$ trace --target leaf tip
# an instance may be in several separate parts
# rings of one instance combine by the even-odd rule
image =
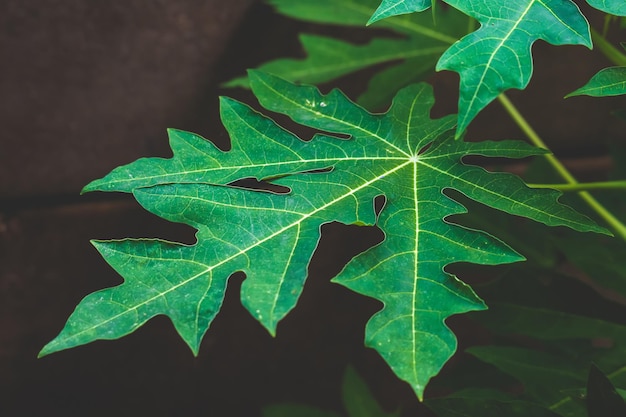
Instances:
[[[375,14],[366,22],[365,26],[367,27],[376,22],[382,19]]]
[[[37,359],[40,359],[53,353],[55,353],[68,348],[68,346],[62,346],[59,341],[60,335],[59,335],[46,344],[40,351],[37,355]]]

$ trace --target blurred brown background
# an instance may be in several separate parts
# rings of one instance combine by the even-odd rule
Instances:
[[[264,404],[284,401],[309,403],[340,410],[339,385],[346,363],[353,363],[389,410],[401,405],[409,416],[419,408],[409,388],[395,378],[375,352],[362,347],[364,322],[380,306],[327,282],[354,253],[381,238],[380,233],[332,225],[325,227],[322,242],[311,267],[311,277],[298,308],[282,323],[274,340],[244,310],[237,298],[242,275],[232,278],[225,305],[205,338],[199,357],[194,358],[165,317],[154,320],[136,333],[118,341],[96,343],[36,360],[39,349],[59,332],[74,307],[86,294],[122,281],[89,244],[90,238],[157,237],[192,242],[193,230],[161,220],[141,210],[127,195],[79,195],[81,187],[117,166],[144,156],[169,156],[165,128],[174,127],[197,132],[224,147],[229,140],[219,123],[217,104],[220,93],[254,103],[248,91],[220,89],[219,84],[270,58],[302,55],[295,35],[300,31],[351,34],[346,30],[298,23],[275,15],[269,6],[254,0],[134,0],[98,2],[79,0],[5,0],[0,3],[0,317],[0,416],[82,415],[95,416],[257,416]],[[623,136],[623,126],[608,114],[618,100],[561,99],[607,63],[597,54],[578,47],[555,48],[537,44],[535,76],[527,92],[509,94],[538,129],[565,158],[587,161],[585,172],[606,168],[605,142]],[[491,139],[523,137],[497,106],[491,106],[476,121],[469,136]],[[437,112],[453,112],[456,105],[456,77],[445,73],[433,80],[440,101]],[[365,75],[338,81],[349,94],[365,85]],[[363,30],[348,36],[364,42]]]

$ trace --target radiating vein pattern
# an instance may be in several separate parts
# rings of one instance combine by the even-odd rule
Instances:
[[[197,230],[195,245],[144,239],[93,242],[104,258],[125,279],[123,284],[88,295],[78,306],[59,335],[42,349],[41,356],[96,340],[122,338],[156,315],[167,315],[182,338],[196,355],[204,336],[221,307],[229,277],[237,271],[246,274],[240,293],[242,304],[273,336],[281,319],[295,307],[306,280],[309,263],[319,241],[321,225],[334,221],[348,224],[377,225],[385,232],[385,241],[352,259],[333,280],[356,292],[379,300],[383,307],[368,321],[365,343],[377,350],[399,377],[407,381],[421,399],[427,383],[456,350],[456,339],[444,322],[448,316],[486,307],[469,287],[443,269],[454,261],[496,265],[523,259],[507,245],[483,232],[464,228],[446,221],[447,216],[464,213],[466,208],[443,193],[452,188],[483,204],[551,225],[561,225],[584,231],[605,231],[583,216],[557,202],[557,191],[529,189],[515,175],[488,172],[478,167],[465,165],[461,159],[467,155],[520,158],[544,152],[517,141],[468,143],[454,140],[455,115],[433,120],[429,115],[434,102],[430,87],[422,83],[400,90],[387,113],[370,114],[336,90],[323,94],[312,86],[300,86],[261,72],[250,72],[250,83],[263,108],[287,115],[297,123],[320,132],[306,143],[267,117],[232,99],[222,99],[222,118],[231,136],[232,150],[224,153],[197,135],[171,130],[172,159],[146,158],[117,169],[86,187],[90,190],[131,192],[145,209],[169,221],[188,224]],[[290,191],[278,194],[228,186],[230,182],[249,177],[264,179]],[[385,208],[377,215],[372,201],[382,194],[386,199]]]

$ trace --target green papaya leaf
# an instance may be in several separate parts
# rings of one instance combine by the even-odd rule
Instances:
[[[626,3],[622,0],[586,0],[592,7],[617,16],[626,16]]]
[[[477,114],[503,91],[513,88],[524,89],[529,83],[532,72],[531,47],[538,38],[554,45],[576,44],[592,48],[591,37],[588,22],[575,4],[569,0],[523,0],[506,3],[505,7],[500,0],[488,0],[477,2],[466,0],[445,0],[448,4],[475,19],[481,24],[480,28],[464,37],[446,50],[437,63],[436,70],[451,70],[460,73],[460,89],[457,139]],[[400,2],[414,5],[415,10],[423,10],[426,1],[419,2]]]
[[[422,11],[428,9],[431,5],[431,0],[383,0],[382,2],[370,19],[369,18],[368,24],[370,24],[385,18],[393,16],[405,14]]]
[[[443,321],[451,315],[486,308],[471,288],[443,269],[456,261],[490,265],[514,262],[524,259],[506,245],[488,234],[456,225],[445,218],[465,212],[465,208],[443,192],[453,188],[470,198],[497,209],[553,226],[562,225],[581,231],[609,232],[558,201],[559,191],[528,188],[518,177],[507,173],[491,173],[461,161],[466,155],[517,158],[546,153],[522,142],[509,141],[469,143],[453,140],[454,115],[432,120],[429,115],[434,102],[431,88],[423,83],[401,89],[386,114],[371,114],[349,100],[337,89],[324,96],[313,86],[298,86],[265,73],[250,72],[252,90],[264,108],[287,115],[296,122],[321,131],[350,137],[346,140],[320,133],[309,142],[301,141],[264,116],[233,100],[222,99],[222,118],[233,140],[232,150],[225,153],[192,134],[170,134],[174,153],[171,159],[147,158],[130,164],[91,184],[87,190],[132,192],[139,203],[149,211],[168,220],[187,224],[197,229],[197,243],[190,245],[149,239],[93,242],[107,262],[125,278],[123,284],[88,295],[78,306],[59,335],[40,351],[44,355],[101,339],[115,339],[128,334],[156,315],[166,315],[195,355],[203,337],[220,308],[229,276],[238,270],[247,274],[240,293],[243,305],[273,336],[278,323],[296,304],[306,278],[308,264],[317,245],[322,224],[334,221],[350,224],[378,224],[387,236],[384,242],[354,258],[334,280],[348,288],[381,301],[384,306],[367,324],[366,343],[377,350],[401,379],[408,381],[420,399],[428,380],[437,373],[456,349],[456,340]],[[279,194],[228,186],[233,181],[249,177],[264,179],[291,191]],[[387,206],[378,214],[374,211],[373,200],[383,194]]]
[[[311,35],[301,35],[300,40],[307,55],[306,59],[302,60],[290,59],[280,59],[272,61],[260,66],[259,70],[271,73],[291,81],[317,84],[325,82],[377,64],[403,60],[423,60],[429,63],[427,69],[432,70],[438,58],[448,46],[444,43],[427,39],[422,41],[395,39],[376,38],[366,45],[360,46],[331,38]],[[225,87],[248,87],[248,77],[240,77],[226,83]],[[411,73],[411,81],[417,76],[415,68]]]
[[[596,97],[613,96],[626,94],[626,67],[609,67],[601,70],[592,77],[589,82],[582,87],[566,95],[565,98],[582,95],[587,95]]]

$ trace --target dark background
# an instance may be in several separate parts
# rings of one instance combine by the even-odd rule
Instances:
[[[37,352],[59,332],[74,307],[87,293],[122,282],[89,244],[90,238],[157,237],[193,243],[193,229],[167,223],[144,211],[128,195],[98,194],[78,196],[83,185],[116,167],[144,156],[170,156],[165,129],[171,127],[194,131],[227,148],[228,137],[219,123],[218,96],[224,94],[255,104],[249,91],[220,89],[219,84],[272,57],[302,55],[296,37],[299,30],[345,36],[359,43],[367,40],[369,32],[304,24],[280,17],[260,1],[246,0],[137,0],[98,2],[79,0],[5,0],[0,3],[0,357],[0,416],[80,415],[258,416],[263,405],[278,402],[302,402],[340,411],[339,385],[347,363],[355,365],[387,409],[403,408],[405,415],[423,415],[409,386],[397,380],[374,351],[363,347],[364,322],[381,306],[328,282],[351,256],[381,238],[380,231],[332,224],[324,227],[322,241],[310,268],[310,277],[298,306],[279,326],[275,340],[247,314],[237,299],[243,275],[232,277],[223,308],[205,338],[198,358],[194,358],[166,318],[159,317],[123,340],[95,343],[36,360]],[[540,133],[580,176],[609,169],[604,147],[609,139],[623,138],[623,126],[608,113],[624,101],[561,98],[608,64],[599,54],[580,47],[550,47],[540,42],[535,47],[535,75],[528,90],[509,94]],[[492,105],[480,115],[468,133],[471,139],[523,138],[498,105]],[[432,79],[439,100],[436,113],[455,112],[457,80],[455,74],[439,74]],[[366,84],[367,72],[335,82],[352,96]],[[453,323],[461,333],[465,327],[461,319]]]

